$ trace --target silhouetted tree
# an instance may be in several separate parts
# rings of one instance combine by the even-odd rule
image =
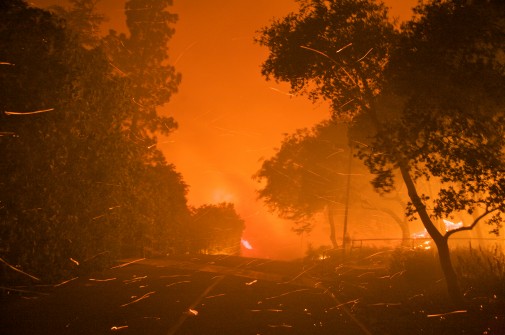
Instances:
[[[409,239],[409,235],[407,222],[401,218],[402,214],[397,214],[385,200],[373,194],[373,190],[369,184],[371,177],[366,168],[357,158],[352,157],[350,150],[346,124],[339,124],[333,121],[325,121],[310,129],[302,129],[291,135],[286,135],[281,147],[273,157],[264,161],[261,168],[254,177],[259,183],[267,182],[258,192],[259,198],[263,199],[272,211],[277,211],[281,217],[292,220],[298,223],[297,232],[309,231],[312,227],[309,223],[313,215],[326,209],[330,228],[330,240],[335,249],[337,246],[334,215],[336,209],[350,206],[355,209],[379,210],[388,214],[397,222],[402,230],[402,237]],[[347,171],[351,162],[352,170]]]
[[[136,112],[132,117],[128,125],[133,137],[147,140],[153,131],[167,134],[178,126],[172,117],[163,116],[156,112],[157,108],[168,102],[172,94],[177,93],[177,88],[181,80],[181,76],[169,62],[168,48],[167,44],[175,32],[172,26],[177,20],[177,15],[169,12],[167,8],[172,5],[172,0],[128,0],[125,5],[126,21],[130,35],[120,34],[112,30],[104,39],[104,45],[111,64],[119,74],[127,78],[132,85],[130,101],[138,107]]]
[[[221,203],[219,204],[208,204],[192,209],[190,222],[188,226],[190,234],[190,243],[191,251],[196,252],[216,254],[222,253],[225,254],[238,254],[240,251],[240,245],[242,233],[245,227],[243,219],[236,213],[233,203]]]
[[[355,128],[366,127],[369,133],[367,147],[362,149],[361,156],[375,175],[374,186],[383,193],[393,190],[395,171],[399,171],[410,197],[409,215],[420,219],[437,246],[440,261],[450,296],[455,303],[462,303],[462,297],[450,258],[447,238],[458,231],[471,229],[483,219],[499,228],[505,211],[504,140],[504,82],[504,3],[500,1],[428,1],[416,8],[417,16],[399,31],[395,30],[384,5],[370,0],[301,0],[299,12],[291,14],[261,31],[257,41],[271,50],[261,72],[266,76],[289,82],[294,93],[306,93],[313,99],[323,98],[331,102],[334,118],[353,118]],[[458,212],[474,213],[479,210],[481,214],[468,226],[448,232],[437,230],[436,220]],[[419,192],[418,183],[431,177],[441,183],[440,189],[433,199]]]
[[[100,42],[100,27],[107,18],[96,10],[99,0],[69,0],[71,7],[68,9],[58,5],[49,7],[48,9],[64,20],[66,28],[77,34],[82,45],[87,48],[93,48],[98,46]]]
[[[74,265],[72,259],[82,263],[106,252],[115,256],[128,249],[130,244],[138,246],[137,255],[147,243],[162,252],[167,249],[166,243],[173,241],[181,229],[182,220],[187,214],[184,184],[181,177],[156,148],[155,132],[161,129],[165,118],[159,117],[153,105],[148,116],[133,98],[140,97],[136,87],[142,86],[141,77],[129,78],[122,75],[111,65],[105,48],[99,43],[95,47],[83,46],[82,36],[62,19],[44,10],[28,7],[25,2],[16,0],[0,4],[0,80],[2,88],[0,95],[0,152],[2,159],[0,166],[0,232],[3,245],[2,253],[8,261],[50,278],[63,274]],[[172,122],[163,127],[166,134],[176,125]],[[134,133],[131,128],[133,118],[139,120]],[[131,232],[140,232],[132,237]]]
[[[190,212],[186,201],[187,187],[182,178],[181,174],[176,171],[173,165],[160,164],[156,166],[147,166],[146,170],[137,182],[139,193],[143,195],[136,204],[139,213],[141,213],[143,225],[136,225],[137,229],[142,229],[142,232],[134,233],[130,237],[133,244],[126,244],[130,247],[134,247],[136,244],[140,243],[144,256],[173,254],[187,251],[187,247],[183,242],[188,235],[188,227],[185,227],[189,221]],[[138,236],[143,236],[142,240],[138,241]]]
[[[259,183],[266,181],[263,188],[258,191],[259,198],[263,199],[270,209],[279,213],[281,217],[295,221],[298,226],[295,230],[299,232],[308,231],[312,228],[309,222],[314,214],[327,210],[330,229],[330,240],[334,249],[338,246],[335,229],[334,214],[336,208],[343,206],[346,192],[349,149],[347,144],[345,127],[329,122],[325,122],[311,129],[301,129],[290,135],[286,135],[275,156],[263,162],[261,169],[253,176]]]

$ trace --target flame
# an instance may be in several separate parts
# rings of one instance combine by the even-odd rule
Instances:
[[[457,223],[449,221],[450,220],[443,219],[444,225],[445,223],[446,231],[448,231],[460,228],[463,226],[463,222],[461,221]]]
[[[253,248],[250,243],[246,240],[245,239],[241,239],[241,243],[246,249],[250,250],[254,249]]]

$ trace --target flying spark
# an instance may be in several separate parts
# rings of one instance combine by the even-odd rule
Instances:
[[[125,329],[129,327],[126,325],[124,326],[115,326],[111,327],[111,331],[115,331]]]
[[[255,280],[245,283],[245,285],[250,286],[256,283],[257,281],[258,280]]]
[[[51,111],[55,110],[53,109],[55,108],[52,108],[48,109],[40,110],[28,112],[22,112],[4,111],[5,116],[6,115],[31,115],[36,114],[43,113]]]
[[[278,89],[273,87],[268,87],[272,90],[277,92],[288,96],[293,97],[294,95],[290,93],[282,91]]]
[[[348,44],[336,51],[336,53],[338,53],[342,51],[352,45],[352,42]]]
[[[143,296],[128,303],[126,303],[120,306],[121,307],[123,307],[136,303],[149,297],[153,294],[156,293],[155,291],[151,291],[143,295]]]
[[[191,283],[191,281],[177,281],[179,282],[170,283],[172,284],[167,284],[166,287],[168,287],[180,284],[187,283]]]

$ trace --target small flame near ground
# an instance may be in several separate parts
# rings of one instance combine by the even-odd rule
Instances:
[[[245,239],[241,239],[241,243],[246,249],[250,250],[254,249],[253,248],[250,243],[246,240]]]

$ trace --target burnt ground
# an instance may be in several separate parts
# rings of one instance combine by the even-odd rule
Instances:
[[[354,264],[343,266],[319,262],[286,262],[225,256],[198,256],[145,259],[75,279],[59,285],[5,288],[1,297],[0,334],[247,334],[471,334],[505,334],[505,304],[496,297],[475,297],[466,309],[456,309],[447,304],[435,288],[430,292],[418,292],[406,287],[401,275],[387,275],[380,263]]]

